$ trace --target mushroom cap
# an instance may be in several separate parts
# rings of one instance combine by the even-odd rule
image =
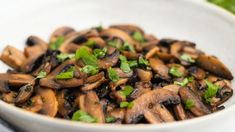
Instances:
[[[164,89],[156,89],[142,95],[133,101],[133,107],[128,109],[127,109],[125,118],[125,122],[128,123],[134,123],[137,121],[138,117],[144,115],[145,112],[150,110],[152,108],[148,107],[151,105],[154,106],[154,105],[162,103],[173,104],[179,104],[180,102],[180,97],[176,94],[168,90]]]

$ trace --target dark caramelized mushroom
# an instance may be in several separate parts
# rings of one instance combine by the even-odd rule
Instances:
[[[220,77],[221,77],[231,80],[233,79],[233,77],[231,73],[227,67],[215,57],[211,56],[203,55],[199,55],[198,59],[196,61],[197,65],[202,68]]]

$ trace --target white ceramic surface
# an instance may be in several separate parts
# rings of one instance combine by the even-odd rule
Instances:
[[[132,23],[140,25],[146,32],[151,33],[159,37],[170,37],[189,40],[196,42],[198,47],[208,53],[218,56],[231,70],[235,76],[235,17],[223,10],[200,0],[111,0],[52,0],[48,1],[44,0],[6,1],[0,0],[1,3],[0,8],[0,51],[7,43],[23,50],[24,42],[28,35],[35,34],[47,40],[49,35],[56,27],[63,25],[68,25],[78,29],[82,29],[100,24],[106,26],[117,23]],[[219,132],[223,131],[232,132],[235,121],[235,96],[226,103],[227,108],[220,112],[207,116],[186,121],[156,125],[108,125],[86,124],[51,118],[27,112],[24,111],[0,101],[0,114],[3,118],[22,129],[26,131],[39,132],[39,131],[48,132],[89,132],[93,131],[100,132],[155,132],[159,131],[164,132],[210,132],[208,131]],[[4,72],[8,68],[4,64],[0,63],[0,72]]]

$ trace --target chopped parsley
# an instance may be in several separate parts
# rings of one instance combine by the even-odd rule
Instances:
[[[185,109],[191,109],[191,108],[195,106],[193,105],[195,105],[193,100],[191,99],[187,99],[185,102]]]
[[[87,65],[80,69],[81,71],[90,75],[94,75],[98,73],[99,71],[98,67],[90,65]]]
[[[78,61],[78,59],[82,59],[82,60],[86,65],[90,65],[97,66],[97,59],[93,54],[89,53],[88,48],[89,47],[83,46],[81,47],[76,51],[75,57]]]
[[[191,56],[190,56],[187,54],[182,54],[180,57],[181,60],[192,63],[195,63],[195,60],[192,59]]]
[[[109,69],[108,67],[108,75],[109,79],[113,82],[117,82],[119,79],[119,77],[117,73],[114,69],[110,67]]]
[[[174,81],[174,84],[184,87],[182,86],[185,86],[189,83],[193,81],[194,78],[192,77],[188,77],[190,78],[185,78],[184,80],[180,82],[176,81]]]
[[[97,121],[98,120],[94,117],[93,117],[86,112],[81,110],[76,111],[74,114],[73,112],[72,119],[74,121],[79,121],[89,123],[96,123]]]
[[[56,41],[51,43],[49,47],[50,47],[51,50],[56,50],[62,45],[64,41],[64,37],[62,36],[58,36],[60,37],[57,37]]]
[[[121,50],[125,50],[133,52],[135,52],[135,50],[133,46],[134,45],[132,45],[127,42],[125,42],[121,48]]]
[[[71,67],[70,67],[67,71],[59,73],[56,77],[56,79],[69,79],[73,78],[74,74],[75,67],[73,66]]]
[[[61,62],[62,62],[67,59],[69,58],[70,59],[76,56],[74,55],[76,54],[70,54],[63,53],[59,54],[55,57]]]
[[[134,90],[132,86],[128,85],[124,87],[124,89],[119,91],[120,94],[125,97],[131,94],[133,91]]]
[[[131,70],[126,57],[122,55],[120,55],[119,58],[121,62],[120,67],[121,68],[123,72],[127,73],[131,71]]]
[[[146,41],[143,35],[139,32],[134,32],[132,36],[134,40],[138,41],[138,42],[142,43]]]
[[[143,57],[139,57],[139,60],[138,61],[140,65],[149,66],[149,64],[148,60],[144,59]]]
[[[107,49],[108,48],[104,48],[102,49],[95,49],[94,48],[93,53],[96,58],[102,58],[106,55]]]
[[[120,103],[120,108],[132,108],[134,104],[133,102],[127,102],[125,101]]]
[[[182,77],[183,75],[183,73],[179,71],[177,66],[174,66],[170,68],[169,73],[174,76],[178,77]]]
[[[37,79],[45,78],[47,75],[47,73],[43,70],[41,70],[38,74],[36,78]]]
[[[207,86],[207,90],[204,92],[203,97],[206,102],[207,103],[211,104],[212,99],[215,95],[216,96],[217,93],[219,89],[219,86],[216,85],[206,80],[205,81],[205,82]]]
[[[115,120],[115,117],[110,116],[106,117],[105,121],[106,119],[106,123],[110,123],[115,122],[116,118]]]

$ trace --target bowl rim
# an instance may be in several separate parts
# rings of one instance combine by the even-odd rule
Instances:
[[[172,122],[168,123],[164,123],[160,125],[148,124],[137,124],[139,125],[133,124],[124,124],[126,125],[119,124],[121,125],[115,124],[97,124],[93,123],[93,124],[73,121],[57,118],[53,118],[39,114],[26,111],[22,109],[9,104],[1,100],[0,101],[0,107],[3,111],[7,111],[10,113],[15,113],[19,114],[25,118],[26,118],[40,122],[42,122],[45,124],[53,124],[53,126],[58,126],[62,125],[68,127],[76,128],[81,129],[85,129],[87,128],[99,130],[112,130],[116,128],[118,128],[118,130],[140,130],[159,129],[163,129],[167,128],[180,127],[187,126],[205,121],[211,120],[215,119],[220,116],[221,117],[229,114],[235,111],[235,105],[233,105],[219,112],[218,112],[201,117],[187,120]],[[182,0],[182,1],[189,2],[196,4],[202,7],[202,8],[206,8],[223,17],[225,17],[225,20],[233,22],[234,25],[235,23],[235,17],[233,14],[226,10],[208,2],[205,1],[207,0],[189,0],[191,1],[186,0]]]

